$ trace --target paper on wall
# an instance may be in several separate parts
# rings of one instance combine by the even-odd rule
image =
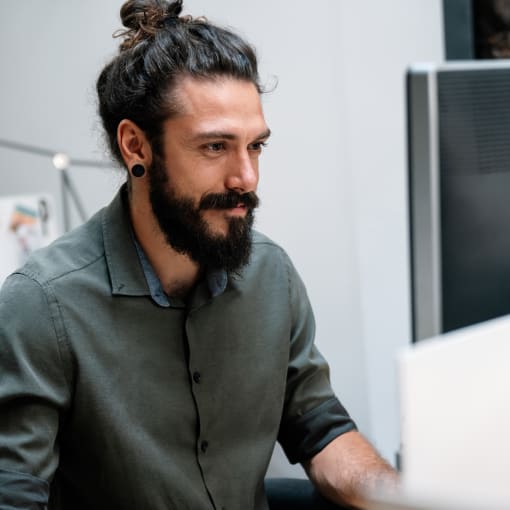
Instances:
[[[35,195],[25,195],[0,197],[0,287],[8,275],[25,263],[29,255],[37,249],[47,245],[58,237],[58,230],[54,202],[51,196],[46,194],[39,194]]]

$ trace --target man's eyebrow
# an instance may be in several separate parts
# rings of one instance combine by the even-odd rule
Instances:
[[[271,135],[271,130],[268,128],[258,136],[255,138],[256,140],[265,139],[269,138]]]
[[[197,133],[193,138],[195,140],[204,140],[219,139],[234,140],[238,137],[233,134],[228,132],[216,131],[208,131],[206,132]],[[253,139],[257,140],[266,139],[271,135],[271,130],[267,129]]]

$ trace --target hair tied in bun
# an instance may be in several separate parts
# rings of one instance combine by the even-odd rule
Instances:
[[[128,0],[122,6],[120,12],[121,20],[125,28],[116,31],[112,36],[116,38],[121,36],[123,39],[120,45],[120,52],[128,50],[136,46],[141,42],[147,40],[152,39],[159,30],[168,22],[176,22],[180,21],[179,15],[182,10],[182,0],[176,0],[172,2],[168,2],[163,0]],[[188,22],[192,20],[191,16],[184,16],[181,21]]]

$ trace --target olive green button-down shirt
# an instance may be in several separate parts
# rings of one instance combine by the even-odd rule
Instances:
[[[292,463],[310,458],[336,436],[355,426],[333,393],[329,382],[327,365],[313,344],[314,320],[303,284],[283,250],[261,234],[254,234],[252,261],[237,276],[229,276],[220,292],[212,292],[207,279],[198,284],[183,306],[163,306],[154,301],[132,236],[129,218],[120,192],[112,203],[79,228],[34,255],[26,265],[8,278],[0,293],[0,509],[15,508],[43,509],[49,500],[49,508],[71,510],[266,509],[263,480],[276,439],[280,441]]]

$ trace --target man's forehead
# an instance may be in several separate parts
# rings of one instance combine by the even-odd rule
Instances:
[[[262,108],[260,99],[260,95],[255,85],[251,81],[225,76],[202,78],[185,77],[179,80],[175,87],[174,92],[181,107],[182,114],[188,114],[207,113],[208,110],[230,109],[235,105],[239,106],[243,104],[246,106],[242,110],[247,110],[252,109],[257,112],[262,112]]]
[[[211,79],[187,78],[181,80],[174,90],[180,107],[178,114],[169,119],[170,124],[178,124],[195,137],[203,135],[224,134],[224,138],[235,137],[240,131],[249,132],[251,137],[258,138],[267,138],[269,131],[264,118],[259,92],[254,84],[248,81],[227,77],[222,77]]]

